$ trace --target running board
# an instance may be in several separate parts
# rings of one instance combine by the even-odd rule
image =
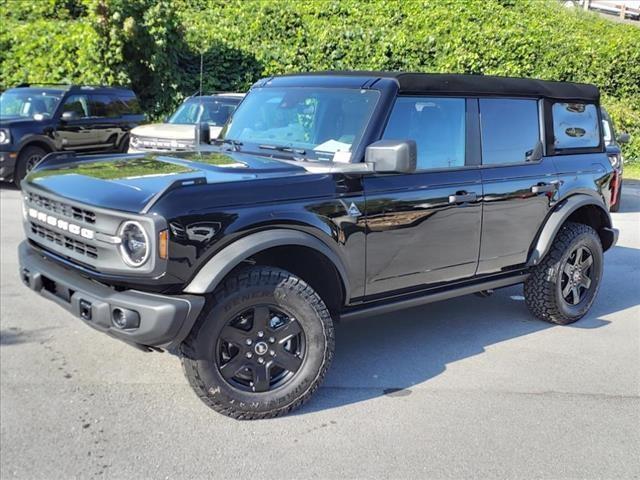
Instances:
[[[528,278],[529,273],[523,273],[518,275],[492,280],[430,293],[426,293],[420,296],[414,296],[393,301],[388,301],[384,303],[375,302],[375,304],[369,306],[365,305],[351,310],[346,311],[340,314],[340,320],[350,320],[388,313],[393,311],[422,305],[487,290],[492,290],[522,283]]]

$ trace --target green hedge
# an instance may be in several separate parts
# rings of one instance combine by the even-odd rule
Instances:
[[[312,70],[341,69],[375,69],[496,74],[591,82],[602,88],[604,101],[621,130],[629,131],[634,141],[624,149],[627,158],[640,158],[640,27],[616,23],[580,9],[566,10],[555,0],[378,0],[374,1],[352,0],[331,1],[253,0],[42,0],[35,2],[0,0],[2,27],[0,34],[0,85],[5,87],[26,80],[63,80],[130,83],[140,96],[152,118],[168,113],[183,97],[197,91],[200,53],[204,57],[205,90],[243,90],[263,75]]]

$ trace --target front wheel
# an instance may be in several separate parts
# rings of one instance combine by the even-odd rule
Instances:
[[[530,311],[541,320],[562,325],[573,323],[583,317],[591,307],[598,291],[603,269],[603,252],[600,238],[593,228],[583,224],[567,222],[561,229],[554,240],[551,248],[541,263],[534,268],[524,285],[525,301]]]
[[[258,419],[275,417],[290,412],[306,401],[320,385],[331,362],[334,350],[334,333],[331,317],[323,301],[311,287],[298,277],[281,269],[260,266],[251,268],[232,276],[214,293],[209,309],[200,319],[182,346],[182,362],[185,374],[195,392],[205,404],[222,414],[239,419]]]
[[[16,168],[14,174],[14,182],[17,187],[20,188],[21,183],[24,178],[42,159],[47,153],[45,150],[37,146],[28,146],[20,152],[16,165]]]

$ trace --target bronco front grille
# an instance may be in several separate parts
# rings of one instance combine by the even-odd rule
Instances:
[[[98,252],[97,248],[78,240],[62,234],[34,222],[30,222],[31,232],[39,237],[48,241],[64,247],[69,250],[85,256],[92,259],[98,259]]]
[[[79,208],[47,197],[33,192],[28,192],[28,200],[30,204],[35,205],[45,210],[62,215],[66,217],[81,221],[90,224],[94,224],[96,220],[96,216],[93,211]]]

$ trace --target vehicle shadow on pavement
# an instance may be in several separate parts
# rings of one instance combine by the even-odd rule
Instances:
[[[412,387],[422,384],[444,372],[448,365],[463,359],[484,353],[487,347],[506,341],[552,328],[593,329],[605,326],[611,323],[601,317],[638,305],[634,288],[616,289],[616,278],[605,271],[603,286],[590,312],[583,319],[569,326],[558,326],[538,320],[528,311],[523,300],[521,285],[499,290],[490,298],[482,298],[472,295],[370,318],[341,323],[336,326],[336,356],[324,384],[310,401],[296,414],[302,414],[334,408],[375,398],[383,395],[396,396],[409,395]],[[607,256],[610,261],[640,266],[640,250],[616,246]]]

